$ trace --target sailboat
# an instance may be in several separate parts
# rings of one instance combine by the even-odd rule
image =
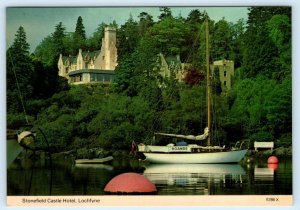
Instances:
[[[236,163],[242,160],[246,153],[247,153],[247,149],[243,149],[243,141],[238,145],[237,143],[233,148],[229,148],[218,146],[212,146],[210,142],[211,142],[211,113],[211,82],[209,60],[209,41],[208,22],[206,19],[206,57],[207,79],[207,98],[208,102],[207,115],[207,126],[204,130],[204,134],[196,136],[192,135],[185,135],[162,133],[155,133],[154,137],[155,139],[155,135],[160,135],[178,138],[183,139],[198,141],[202,141],[207,139],[207,146],[201,146],[197,144],[183,144],[179,145],[169,144],[165,146],[160,146],[139,144],[137,148],[138,148],[138,152],[142,153],[146,158],[146,160],[152,163],[162,163],[185,164],[199,164],[206,163],[210,164],[217,163]]]

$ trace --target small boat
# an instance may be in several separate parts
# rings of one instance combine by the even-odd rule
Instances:
[[[246,154],[248,149],[244,147],[246,142],[237,142],[235,146],[230,148],[226,148],[226,146],[216,146],[211,144],[211,123],[211,100],[212,96],[211,83],[211,77],[209,59],[209,43],[208,39],[209,35],[208,28],[208,21],[206,21],[206,57],[207,79],[207,126],[204,130],[204,134],[195,136],[193,135],[170,134],[168,133],[154,133],[154,138],[155,140],[155,135],[159,135],[173,137],[187,140],[197,142],[207,140],[207,146],[201,146],[196,143],[190,144],[183,142],[185,144],[179,144],[175,145],[171,143],[165,146],[161,146],[138,144],[138,152],[142,153],[146,158],[146,160],[152,163],[192,164],[203,164],[226,163],[236,163],[242,160]]]
[[[102,158],[86,159],[77,159],[75,160],[75,164],[99,164],[108,162],[113,160],[113,157],[111,156],[107,156],[109,157]]]
[[[75,167],[78,168],[83,169],[87,169],[91,168],[92,169],[102,169],[106,170],[111,171],[113,170],[113,166],[103,163],[95,164],[85,163],[83,164],[76,164]]]

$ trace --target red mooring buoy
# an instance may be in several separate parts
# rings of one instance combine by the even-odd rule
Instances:
[[[152,193],[157,192],[156,186],[145,177],[139,174],[135,173],[124,173],[115,177],[111,180],[109,182],[105,187],[104,190],[105,192],[114,193],[129,193],[127,194],[135,193],[139,193],[143,194],[144,193]]]
[[[270,156],[268,159],[268,164],[278,164],[279,162],[278,158],[275,156]]]
[[[278,163],[268,163],[268,168],[271,170],[276,171],[278,169],[279,165]]]

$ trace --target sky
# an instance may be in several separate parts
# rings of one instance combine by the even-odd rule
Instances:
[[[160,14],[159,7],[72,7],[8,7],[6,10],[6,47],[9,47],[13,43],[16,32],[20,26],[24,27],[27,37],[27,41],[30,45],[30,51],[33,52],[38,44],[47,36],[54,32],[55,26],[61,21],[65,27],[67,32],[74,32],[78,16],[82,17],[87,36],[91,36],[101,22],[110,23],[115,20],[119,26],[125,23],[131,14],[133,18],[137,20],[140,13],[145,12],[153,16],[155,22]],[[180,15],[185,18],[186,18],[192,9],[199,9],[202,13],[205,9],[212,20],[218,21],[224,17],[228,21],[234,23],[240,19],[247,20],[248,14],[247,7],[171,7],[172,15],[176,17]]]

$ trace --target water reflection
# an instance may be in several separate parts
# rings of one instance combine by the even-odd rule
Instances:
[[[114,169],[113,166],[105,164],[75,164],[76,169],[77,168],[86,169],[90,168],[99,169],[103,169],[111,171]]]
[[[7,170],[7,195],[104,195],[103,190],[107,183],[114,177],[122,173],[129,172],[133,172],[142,174],[155,184],[158,190],[158,195],[261,195],[292,194],[292,163],[290,160],[286,161],[281,161],[280,165],[267,165],[265,162],[249,163],[249,165],[229,164],[151,164],[145,165],[141,162],[122,159],[116,160],[109,164],[92,164],[76,165],[73,161],[64,159],[54,161],[52,170],[48,160],[33,161],[23,159],[14,162]]]
[[[254,175],[255,179],[253,180],[258,181],[273,181],[274,179],[274,174],[275,170],[271,168],[260,168],[256,166],[255,165],[254,171]]]
[[[63,161],[56,161],[51,169],[48,164],[41,166],[38,164],[33,164],[29,161],[24,165],[23,161],[8,169],[7,195],[12,195],[99,195],[104,194],[103,189],[107,182],[112,178],[114,171],[113,165],[95,164],[75,165],[71,162]]]
[[[240,165],[236,164],[153,164],[145,167],[144,175],[151,181],[155,184],[158,189],[159,194],[181,194],[186,193],[201,194],[208,195],[213,194],[221,188],[239,188],[243,182],[243,177],[246,173],[244,169]]]

